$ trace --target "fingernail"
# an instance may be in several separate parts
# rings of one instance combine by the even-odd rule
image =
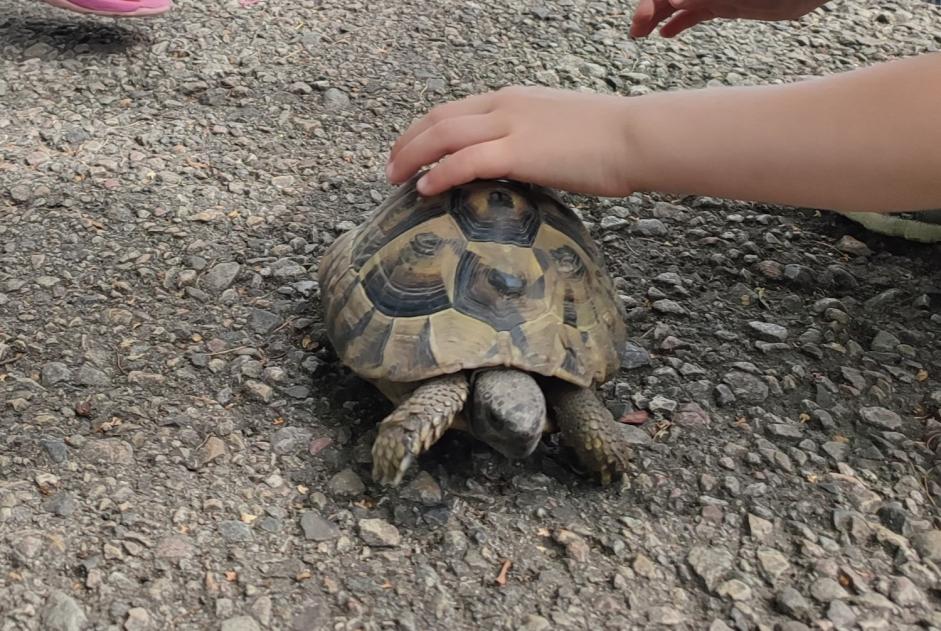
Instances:
[[[389,162],[388,162],[385,169],[385,173],[387,180],[391,181],[393,169],[393,165],[391,161]]]
[[[418,181],[416,185],[417,191],[418,189],[419,194],[424,195],[426,194],[428,185],[427,180],[427,175],[422,177]]]
[[[687,0],[670,0],[670,4],[675,8],[679,8],[678,9],[682,8],[687,5]]]

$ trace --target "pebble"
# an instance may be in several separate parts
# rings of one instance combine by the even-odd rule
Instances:
[[[105,372],[88,364],[83,364],[78,370],[76,377],[77,383],[81,385],[102,387],[110,385],[111,380]]]
[[[402,491],[401,496],[406,499],[411,501],[418,502],[426,506],[435,506],[442,502],[443,496],[441,488],[435,479],[427,471],[421,471],[415,477]]]
[[[857,617],[854,611],[848,604],[841,600],[833,600],[828,606],[826,615],[828,620],[834,624],[839,629],[847,629],[852,628],[856,621]]]
[[[323,102],[324,108],[328,111],[336,111],[346,109],[350,104],[350,98],[344,91],[332,87],[325,90],[323,97]]]
[[[870,347],[873,351],[890,353],[895,352],[901,342],[897,337],[885,331],[879,331],[874,337],[870,345]]]
[[[216,293],[220,293],[229,287],[234,281],[238,275],[241,269],[240,264],[235,262],[224,262],[216,265],[209,270],[205,275],[203,279],[207,288]]]
[[[290,426],[285,426],[274,432],[271,438],[271,448],[274,453],[280,455],[296,454],[306,449],[313,435],[311,431],[305,428]]]
[[[253,533],[251,527],[247,524],[241,521],[235,520],[225,520],[220,522],[217,527],[219,532],[223,539],[230,543],[243,543],[253,540]]]
[[[306,511],[301,515],[300,524],[303,532],[306,539],[313,541],[319,542],[331,540],[338,538],[341,532],[338,526],[322,517],[317,511]]]
[[[637,220],[632,227],[633,232],[649,237],[657,237],[667,235],[667,227],[660,219],[652,218],[643,218]]]
[[[124,623],[124,627],[125,631],[143,631],[151,627],[151,620],[149,611],[141,607],[133,607],[128,610],[126,619]]]
[[[762,379],[752,374],[740,371],[732,371],[725,374],[722,379],[724,383],[730,388],[735,400],[740,400],[751,403],[760,403],[766,400],[770,392],[768,384]]]
[[[327,487],[330,493],[343,497],[354,497],[359,496],[365,493],[366,488],[364,483],[358,474],[349,467],[335,474],[329,481]]]
[[[704,582],[709,592],[714,592],[717,586],[732,568],[733,558],[729,552],[723,548],[714,547],[694,546],[687,555],[687,561],[693,570]]]
[[[358,525],[360,536],[367,545],[374,547],[396,547],[400,545],[401,541],[401,536],[398,529],[393,525],[382,519],[373,518],[359,520]]]
[[[849,595],[839,582],[829,577],[821,577],[812,584],[810,589],[810,593],[813,598],[822,603],[828,603],[835,600],[848,598]]]
[[[544,617],[534,614],[528,614],[523,620],[521,624],[517,627],[517,631],[548,631],[551,627],[551,623]]]
[[[49,387],[64,382],[68,382],[72,377],[71,372],[65,364],[60,362],[49,362],[43,366],[41,377],[43,385]]]
[[[740,580],[736,579],[732,579],[722,583],[717,587],[716,592],[719,595],[730,599],[734,601],[746,601],[752,599],[752,590],[747,584]]]
[[[762,548],[756,551],[757,559],[762,570],[772,583],[776,581],[790,569],[790,564],[784,555],[777,550],[768,548]]]
[[[902,426],[902,421],[899,415],[891,410],[881,407],[864,407],[859,410],[860,417],[864,423],[881,429],[892,430],[899,430]]]
[[[646,349],[635,343],[628,341],[623,344],[619,350],[620,365],[623,370],[631,370],[645,366],[650,365],[651,361],[650,354]]]
[[[784,342],[788,337],[789,333],[787,328],[773,323],[757,321],[750,321],[747,326],[760,338],[770,342]]]
[[[793,587],[787,586],[780,590],[775,597],[775,603],[782,612],[798,620],[810,621],[812,610],[810,605],[804,597]]]
[[[866,244],[848,235],[844,235],[836,244],[837,249],[843,252],[857,256],[868,256],[872,254],[872,252]]]
[[[586,541],[580,535],[565,529],[558,529],[553,533],[553,537],[556,542],[564,546],[568,556],[578,562],[583,563],[588,560],[590,549]]]
[[[685,315],[689,313],[684,307],[677,302],[669,299],[661,299],[653,302],[651,306],[656,311],[660,313],[675,315]]]
[[[241,615],[225,619],[221,624],[220,631],[262,631],[255,619],[250,616],[245,615]]]
[[[86,627],[87,618],[81,605],[69,595],[61,591],[56,590],[51,592],[41,611],[41,618],[43,629],[50,631],[80,631]]]
[[[81,459],[89,463],[118,464],[122,465],[134,463],[134,450],[130,444],[118,438],[101,438],[99,439],[92,439],[84,443],[79,453]]]
[[[912,543],[915,549],[923,559],[937,563],[941,562],[941,530],[927,530],[929,531],[919,532],[912,537]]]

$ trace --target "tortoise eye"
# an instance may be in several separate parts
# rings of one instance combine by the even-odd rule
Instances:
[[[440,237],[430,232],[425,232],[417,235],[411,240],[410,245],[413,251],[420,256],[431,256],[437,253],[441,246],[443,241]]]
[[[501,294],[511,296],[519,296],[525,291],[527,283],[525,278],[504,272],[497,269],[491,269],[488,274],[488,282],[493,287]]]

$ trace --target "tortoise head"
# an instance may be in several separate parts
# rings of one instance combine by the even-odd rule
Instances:
[[[475,374],[471,407],[468,417],[470,433],[511,459],[525,458],[535,450],[547,425],[546,402],[541,389],[533,377],[522,371],[510,369],[487,369]]]

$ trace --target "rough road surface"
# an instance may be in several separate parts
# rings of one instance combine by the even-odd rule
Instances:
[[[449,437],[415,467],[400,490],[386,493],[369,478],[369,445],[387,404],[340,367],[323,343],[315,271],[323,248],[390,192],[382,175],[388,145],[413,117],[439,101],[517,82],[635,94],[683,87],[787,81],[940,48],[941,11],[924,2],[835,2],[802,23],[704,25],[678,41],[627,39],[630,2],[547,0],[537,2],[184,0],[166,19],[124,22],[67,14],[28,0],[0,0],[0,629],[95,629],[409,629],[903,629],[941,628],[941,485],[925,436],[941,406],[941,260],[938,247],[879,237],[840,216],[703,199],[569,197],[603,244],[628,310],[632,336],[621,375],[604,390],[610,407],[637,425],[636,472],[614,488],[600,489],[577,474],[571,454],[549,442],[527,462],[509,463],[463,436]]]

